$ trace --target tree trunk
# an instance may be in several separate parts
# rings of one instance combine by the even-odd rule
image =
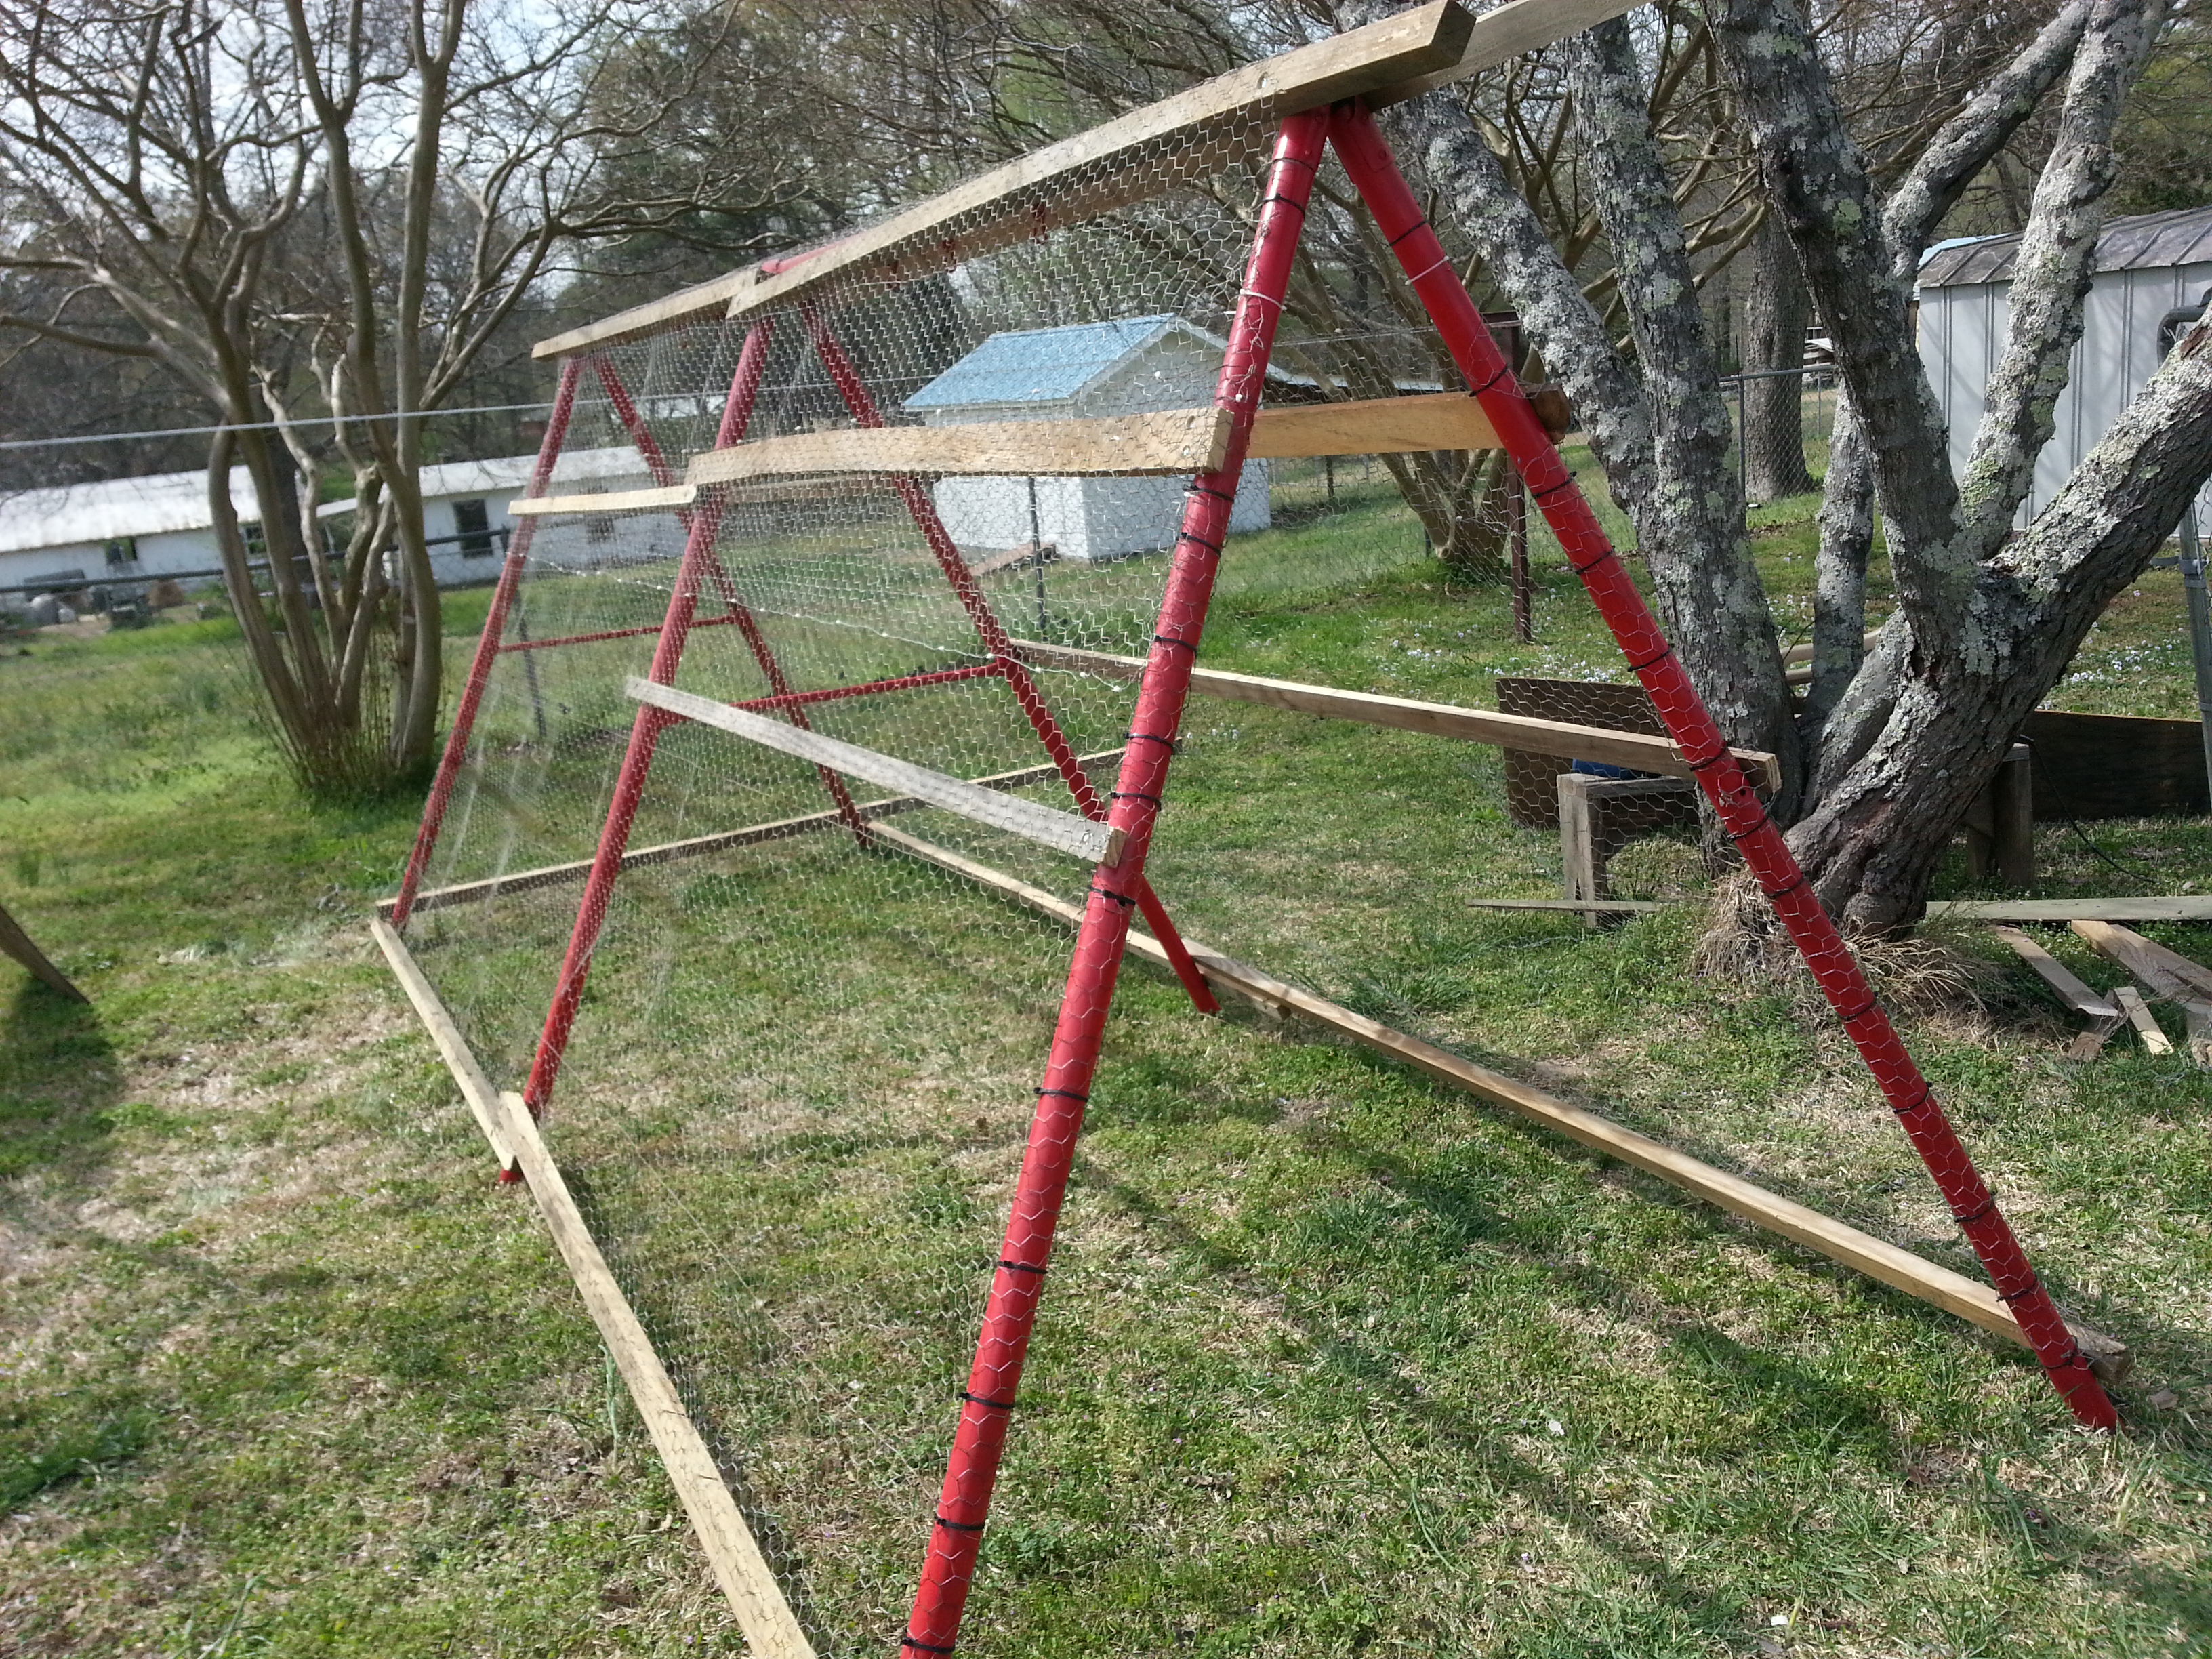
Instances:
[[[1742,381],[1745,492],[1751,501],[1765,502],[1809,493],[1817,487],[1804,463],[1801,377],[1773,374],[1770,371],[1798,368],[1802,363],[1810,304],[1788,235],[1777,216],[1768,215],[1752,246],[1747,290],[1738,312],[1742,319],[1739,357],[1746,374],[1766,376]]]

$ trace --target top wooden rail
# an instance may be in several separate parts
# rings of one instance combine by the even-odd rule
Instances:
[[[1356,96],[1380,107],[1456,81],[1627,12],[1639,0],[1515,0],[1474,18],[1452,0],[1433,3],[1249,64],[1006,164],[794,261],[771,261],[775,272],[750,266],[538,343],[532,355],[544,360],[609,346],[720,315],[736,318],[794,300],[855,273],[913,274],[904,268],[938,269],[1031,236],[1047,225],[1074,222],[1150,195],[1163,174],[1143,175],[1133,164],[1146,153],[1239,120],[1273,120]]]

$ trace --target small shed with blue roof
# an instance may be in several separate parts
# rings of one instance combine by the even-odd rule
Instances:
[[[902,406],[928,424],[1101,417],[1201,406],[1212,400],[1225,343],[1175,314],[1165,314],[994,334],[909,397]],[[1177,532],[1184,480],[1165,477],[945,477],[935,487],[936,507],[955,543],[975,556],[1042,544],[1063,560],[1097,561],[1168,548]],[[1241,476],[1229,526],[1232,533],[1267,529],[1270,522],[1267,464],[1249,460]]]

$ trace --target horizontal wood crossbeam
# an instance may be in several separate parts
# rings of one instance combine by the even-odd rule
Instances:
[[[1253,426],[1249,454],[1261,459],[1442,451],[1466,452],[1496,449],[1500,444],[1492,423],[1471,393],[1444,392],[1346,402],[1285,406],[1261,410]]]
[[[842,812],[835,809],[629,850],[619,866],[623,872],[843,827],[848,823]],[[427,890],[419,894],[412,908],[416,913],[489,901],[501,896],[585,881],[593,865],[590,859],[512,872],[502,876]],[[1056,764],[1049,763],[966,781],[982,789],[1011,789],[1056,781],[1061,775]],[[925,809],[929,804],[914,796],[903,795],[855,804],[855,811],[866,822]],[[1124,750],[1117,748],[1079,757],[1078,764],[1087,772],[1118,762]],[[397,901],[386,898],[377,902],[378,914],[388,919]]]
[[[2079,920],[2117,921],[2212,921],[2212,896],[2182,895],[2060,899],[2008,899],[1960,901],[1929,905],[1929,918],[1969,920],[1986,922],[2066,924]]]
[[[1187,938],[1183,941],[1207,981],[1277,1013],[1294,1012],[1459,1089],[1521,1115],[1879,1280],[2025,1347],[2031,1345],[1993,1288],[1765,1189],[1607,1119],[1255,969]],[[919,837],[885,829],[884,841],[1068,925],[1080,925],[1081,911],[1056,896]],[[2096,1370],[2108,1380],[2124,1374],[2131,1359],[2124,1344],[2069,1322]],[[1157,963],[1166,956],[1156,940],[1133,928],[1127,948]]]
[[[1180,475],[1214,470],[1224,463],[1231,416],[1211,407],[1089,419],[1022,421],[854,428],[775,437],[702,453],[693,459],[687,471],[691,485],[700,485],[781,475],[839,473],[1010,476]]]
[[[1195,694],[1564,757],[1592,761],[1672,777],[1693,777],[1692,770],[1668,738],[1521,716],[1200,668],[1193,671],[1190,690]],[[1016,652],[1035,665],[1070,669],[1121,681],[1139,678],[1146,666],[1141,659],[1016,640]],[[1774,757],[1764,751],[1733,750],[1754,787],[1771,789],[1778,774]]]
[[[626,682],[626,694],[636,701],[819,765],[916,797],[930,805],[1093,864],[1118,864],[1126,836],[1121,830],[823,735],[657,683],[633,677]]]
[[[685,484],[618,492],[518,498],[508,502],[507,510],[511,516],[526,518],[604,514],[615,513],[683,509],[693,505],[697,492],[692,484]]]
[[[1239,69],[997,168],[823,248],[774,275],[752,265],[540,342],[532,355],[542,360],[613,345],[722,315],[742,318],[765,307],[789,303],[831,282],[864,271],[897,275],[904,266],[940,268],[1031,236],[1048,226],[1077,222],[1157,192],[1167,175],[1133,163],[1140,157],[1247,119],[1273,119],[1357,95],[1379,107],[1462,79],[1630,10],[1636,0],[1512,0],[1473,19],[1454,4],[1431,4]]]

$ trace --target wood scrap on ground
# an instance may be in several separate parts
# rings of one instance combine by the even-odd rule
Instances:
[[[2065,1057],[2081,1061],[2094,1058],[2124,1018],[2119,1007],[2080,979],[2026,933],[2008,926],[1994,926],[1990,931],[2016,953],[2041,978],[2069,1008],[2091,1020],[2090,1029],[2078,1035],[2064,1050]]]
[[[78,1002],[88,1002],[89,999],[52,963],[6,911],[0,907],[0,951],[12,957],[38,979],[61,995]]]
[[[2178,1004],[2186,1019],[2190,1056],[2199,1066],[2212,1067],[2212,970],[2124,927],[2097,919],[2081,919],[2071,922],[2072,929],[2101,953],[2119,965],[2154,997]],[[2171,1052],[2170,1042],[2164,1048],[2154,1045],[2142,1019],[2135,1022],[2150,1053]]]

